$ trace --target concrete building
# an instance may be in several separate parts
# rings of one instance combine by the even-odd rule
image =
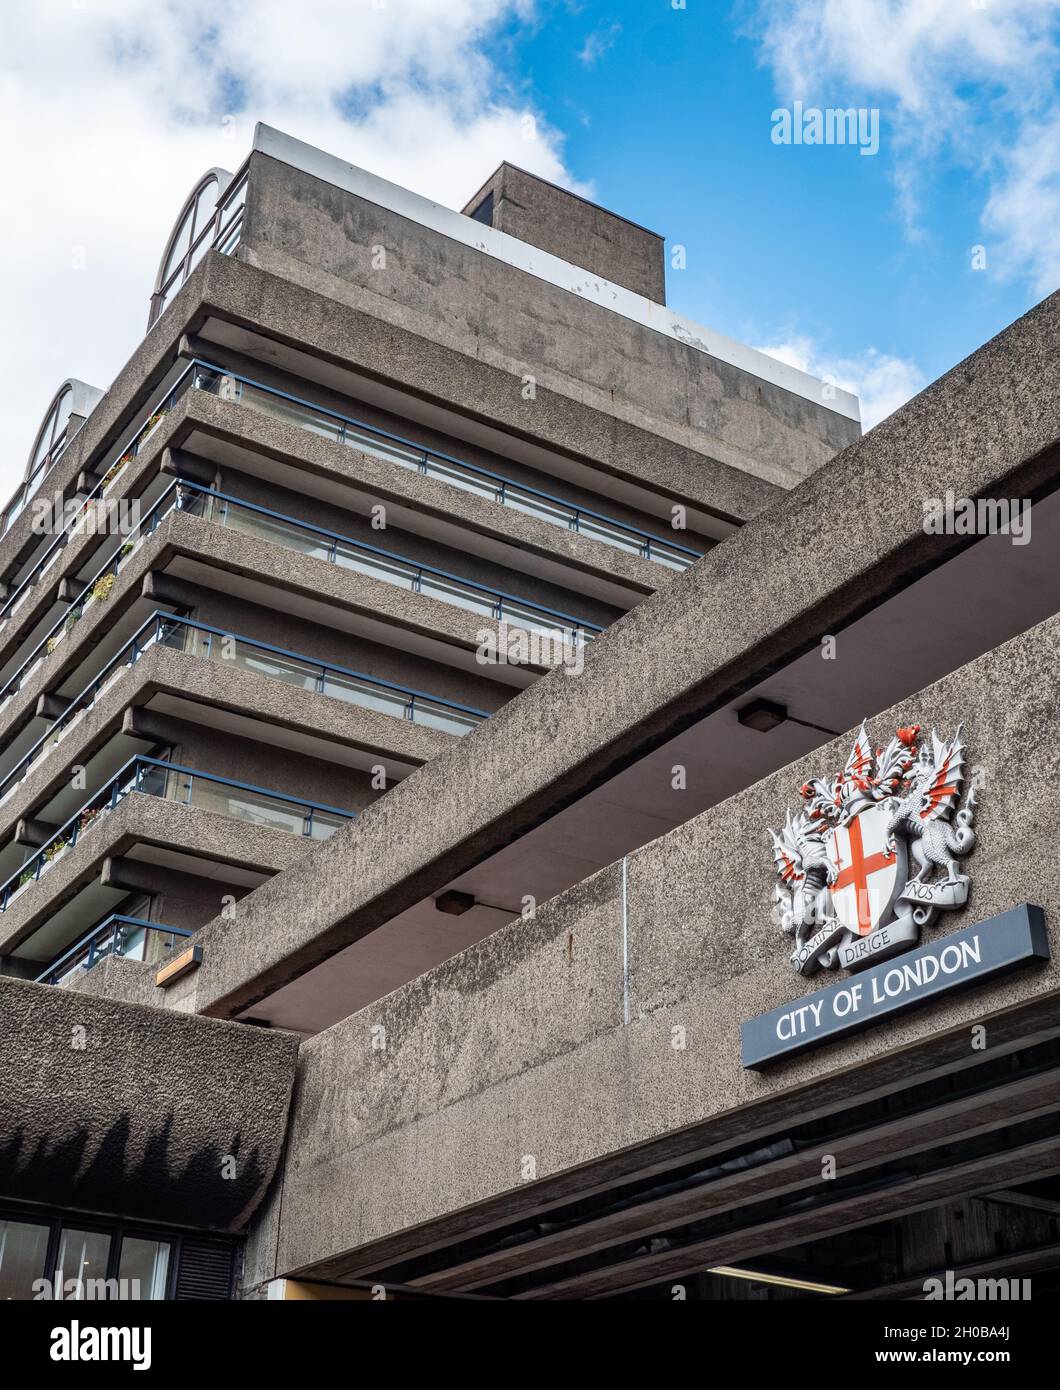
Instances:
[[[68,381],[51,405],[0,538],[0,1045],[0,1297],[27,1297],[35,1279],[127,1278],[150,1298],[418,1297],[559,1298],[688,1296],[710,1299],[920,1297],[932,1277],[1034,1276],[1046,1289],[1060,1267],[1060,1050],[1054,939],[1060,879],[1045,840],[1060,794],[1055,735],[1060,374],[1053,351],[1060,299],[1050,299],[862,439],[856,400],[667,308],[662,238],[506,163],[457,214],[260,125],[243,168],[208,172],[187,198],[162,257],[143,341],[106,392]],[[865,862],[861,840],[887,813],[889,841]],[[926,812],[905,827],[902,798],[920,790]]]

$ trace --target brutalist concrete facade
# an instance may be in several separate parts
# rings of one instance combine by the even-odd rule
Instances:
[[[1058,883],[1034,836],[1055,814],[1054,708],[1060,544],[1056,298],[1046,302],[861,440],[855,401],[688,321],[664,304],[662,243],[653,235],[505,164],[459,215],[262,126],[246,165],[225,183],[203,253],[131,359],[35,483],[40,501],[135,503],[125,531],[42,531],[28,491],[0,541],[0,950],[15,1012],[78,1010],[136,1031],[180,1024],[220,1076],[261,1068],[251,1132],[236,1088],[197,1110],[168,1046],[156,1049],[152,1085],[178,1097],[172,1124],[189,1154],[258,1153],[238,1200],[208,1215],[161,1165],[147,1207],[126,1210],[87,1159],[117,1122],[92,1077],[101,1055],[79,1057],[90,1083],[64,1100],[79,1145],[54,1148],[34,1179],[21,1161],[0,1198],[0,1219],[26,1221],[32,1201],[117,1224],[244,1236],[242,1296],[274,1296],[287,1279],[529,1299],[644,1294],[679,1276],[707,1298],[739,1297],[714,1266],[766,1269],[796,1290],[829,1263],[857,1296],[912,1296],[938,1254],[930,1231],[962,1226],[967,1267],[996,1253],[1045,1275],[1059,1264],[1043,1223],[987,1220],[1005,1192],[1051,1181],[1058,1105],[1055,963],[1041,961],[760,1073],[741,1065],[740,1024],[836,979],[794,976],[772,914],[770,837],[805,782],[841,767],[863,716],[878,743],[900,726],[963,730],[979,787],[972,897],[929,929],[933,940],[1032,902],[1055,942]],[[1030,532],[929,532],[924,505],[945,496],[1033,501]],[[32,1045],[15,1056],[14,1107],[44,1112]],[[824,1145],[849,1165],[826,1199],[814,1185]],[[849,1235],[878,1223],[875,1264]],[[147,1106],[132,1130],[155,1136],[160,1118]],[[746,712],[763,700],[773,715],[763,729]]]

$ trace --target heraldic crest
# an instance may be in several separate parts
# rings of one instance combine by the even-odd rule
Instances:
[[[803,975],[821,968],[861,969],[917,944],[920,930],[941,912],[965,905],[971,878],[959,871],[958,861],[974,848],[975,787],[971,788],[960,810],[965,760],[961,729],[946,743],[934,732],[922,742],[920,725],[898,729],[886,748],[873,750],[863,722],[843,771],[831,781],[816,778],[802,786],[803,809],[788,815],[782,831],[770,831],[778,879],[774,898],[782,932],[795,938],[791,965]]]

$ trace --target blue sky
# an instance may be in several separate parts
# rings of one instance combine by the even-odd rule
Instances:
[[[793,100],[765,56],[759,9],[689,0],[684,11],[674,11],[669,0],[557,4],[533,37],[521,39],[510,56],[510,71],[564,138],[564,160],[574,177],[591,182],[598,201],[687,246],[687,269],[668,271],[668,301],[684,312],[738,339],[758,345],[810,343],[812,364],[859,363],[869,351],[907,363],[909,386],[931,382],[1041,298],[1036,269],[998,247],[995,256],[981,218],[990,190],[986,149],[980,168],[944,148],[925,155],[910,150],[894,94],[869,89],[850,75],[807,84],[799,93],[809,104],[842,107],[880,103],[880,152],[868,158],[850,146],[777,146],[770,139],[772,110]],[[915,226],[909,226],[902,191],[913,165],[919,198]],[[1012,114],[1000,109],[993,114],[999,138],[1018,129]],[[985,247],[986,269],[972,269],[975,246]],[[967,95],[978,104],[977,81],[971,81]]]
[[[1060,285],[1060,0],[378,0],[63,0],[8,0],[0,9],[0,110],[5,130],[5,196],[18,195],[0,218],[0,303],[17,330],[0,338],[0,490],[13,489],[50,396],[68,375],[105,389],[140,342],[159,255],[187,190],[209,166],[238,167],[258,119],[428,196],[458,208],[504,158],[576,189],[686,247],[687,268],[669,271],[669,302],[696,320],[859,393],[870,426]],[[772,112],[797,100],[821,108],[866,107],[880,116],[880,152],[868,158],[849,145],[775,145]]]

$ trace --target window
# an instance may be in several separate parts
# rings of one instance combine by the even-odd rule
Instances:
[[[491,227],[493,222],[494,195],[492,190],[469,215],[472,219]]]
[[[44,1276],[49,1234],[49,1226],[14,1221],[0,1220],[0,1300],[30,1300],[36,1294],[32,1284]]]
[[[153,296],[149,325],[155,321],[213,243],[218,230],[217,215],[217,202],[229,185],[230,175],[221,170],[211,170],[197,185],[183,207],[165,253]]]
[[[105,1297],[104,1285],[98,1281],[106,1281],[110,1247],[110,1236],[102,1232],[63,1228],[56,1265],[55,1280],[60,1281],[65,1297],[79,1299]]]
[[[139,1300],[157,1301],[165,1299],[171,1247],[168,1242],[140,1237],[126,1236],[122,1241],[118,1271],[119,1287],[138,1291]]]
[[[233,1297],[237,1244],[230,1238],[129,1225],[123,1221],[83,1217],[57,1211],[46,1214],[12,1207],[0,1212],[0,1302],[58,1296],[73,1301],[162,1301],[173,1298],[226,1299]]]
[[[50,410],[38,436],[33,452],[28,472],[31,478],[51,453],[55,446],[62,441],[68,424],[73,402],[73,392],[68,386],[63,390]]]

